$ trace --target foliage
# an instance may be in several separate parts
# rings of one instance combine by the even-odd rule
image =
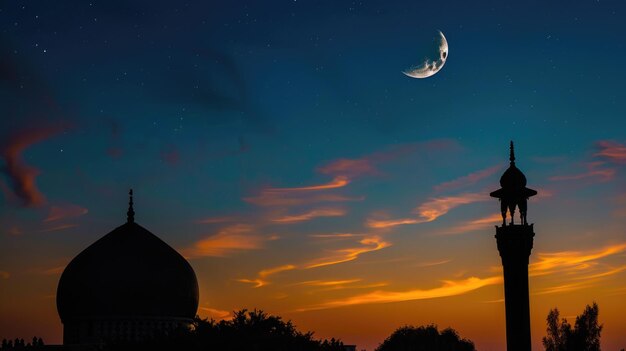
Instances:
[[[11,340],[3,339],[0,346],[0,350],[38,350],[42,349],[45,345],[41,337],[36,337],[36,336],[32,338],[32,342],[27,342],[23,339],[17,338],[15,340]]]
[[[241,351],[343,351],[343,342],[333,339],[324,341],[313,339],[313,332],[303,333],[297,330],[291,321],[284,322],[279,316],[269,315],[260,310],[249,311],[244,309],[234,313],[233,319],[219,321],[195,318],[192,330],[180,329],[146,342],[109,345],[105,350],[119,351],[143,349],[148,350],[187,350],[192,351],[197,350],[208,351],[212,350]]]
[[[400,327],[391,334],[375,351],[476,351],[473,342],[467,339],[461,339],[458,334],[454,329],[448,328],[440,332],[435,325],[419,326],[421,327],[408,326]]]
[[[565,318],[559,320],[560,314],[557,308],[550,311],[547,317],[547,334],[542,340],[546,351],[600,351],[600,338],[603,325],[598,325],[598,316],[599,312],[598,305],[594,302],[591,306],[587,305],[585,309],[581,315],[577,316],[573,329],[571,325]]]

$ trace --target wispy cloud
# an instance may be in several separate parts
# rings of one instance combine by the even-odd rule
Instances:
[[[76,205],[70,204],[59,206],[53,206],[50,208],[48,216],[44,220],[44,222],[48,222],[77,217],[84,215],[88,213],[88,209]]]
[[[202,306],[198,308],[201,311],[209,317],[218,321],[223,320],[228,318],[232,315],[229,311],[223,310],[207,307],[202,307]]]
[[[331,182],[323,184],[302,187],[280,188],[269,188],[265,191],[272,192],[283,192],[302,191],[306,192],[311,191],[323,190],[340,188],[347,186],[350,182],[348,178],[344,176],[336,176]]]
[[[352,197],[334,194],[303,194],[299,192],[278,192],[262,190],[259,195],[244,198],[244,201],[258,206],[265,207],[293,206],[310,204],[332,202],[342,202],[363,201],[365,198],[361,196],[359,197]]]
[[[35,128],[27,129],[13,133],[12,137],[0,144],[0,156],[5,160],[5,165],[0,171],[6,174],[10,181],[13,191],[21,201],[23,206],[30,207],[42,206],[46,201],[44,196],[39,190],[35,181],[40,171],[24,163],[22,156],[23,151],[33,145],[50,138],[55,135],[59,134],[63,129],[59,127],[42,128]]]
[[[548,287],[546,288],[540,289],[533,293],[533,295],[540,295],[553,294],[573,291],[583,289],[588,287],[593,286],[593,282],[587,281],[583,282],[579,282],[566,284],[562,284]]]
[[[430,261],[426,262],[422,262],[415,265],[417,267],[429,267],[441,265],[448,263],[452,261],[451,259],[444,259],[442,260]]]
[[[293,284],[295,285],[299,285],[319,287],[325,287],[342,285],[351,284],[362,281],[362,279],[349,279],[345,280],[316,280],[306,281]]]
[[[363,236],[366,234],[348,233],[331,233],[329,234],[313,234],[309,235],[310,237],[317,238],[328,238],[332,239],[349,238]]]
[[[415,209],[414,212],[419,216],[416,218],[389,219],[383,219],[369,218],[366,223],[366,225],[372,228],[383,228],[392,227],[400,225],[422,223],[434,221],[441,216],[446,214],[452,209],[462,205],[489,200],[489,198],[486,194],[474,193],[467,193],[455,196],[440,197],[432,198]]]
[[[196,223],[201,224],[208,224],[223,223],[236,221],[238,218],[234,216],[221,216],[217,217],[209,217],[197,220]]]
[[[266,279],[272,275],[282,272],[291,270],[296,269],[296,265],[286,264],[288,265],[283,265],[262,270],[258,273],[256,278],[252,279],[237,279],[237,281],[244,283],[248,283],[253,284],[255,288],[263,287],[271,283]]]
[[[599,150],[594,156],[597,156],[605,158],[613,162],[622,164],[626,163],[626,146],[614,141],[610,141],[604,140],[602,141],[598,141],[596,144]]]
[[[529,274],[532,276],[538,276],[550,274],[584,270],[589,268],[599,260],[607,257],[622,253],[626,251],[626,243],[621,243],[607,246],[603,248],[584,251],[568,251],[545,253],[541,253],[536,254],[537,260],[529,265]]]
[[[439,152],[447,150],[458,149],[459,147],[456,141],[449,139],[442,139],[438,140],[433,140],[425,142],[397,145],[385,150],[376,152],[354,159],[342,158],[332,161],[318,169],[319,173],[339,176],[343,176],[352,179],[356,177],[367,175],[376,175],[381,173],[378,168],[379,165],[388,162],[413,154],[420,153],[426,153]]]
[[[78,227],[78,224],[62,224],[56,226],[40,230],[39,232],[52,232],[57,231]]]
[[[498,284],[502,283],[502,278],[498,276],[485,278],[471,277],[466,279],[458,280],[445,280],[440,287],[429,289],[416,289],[404,291],[391,291],[379,290],[342,299],[333,300],[299,309],[297,311],[305,311],[325,309],[356,305],[397,302],[404,301],[428,299],[452,296],[464,294],[481,288],[486,286]]]
[[[466,221],[456,226],[443,230],[440,234],[458,234],[467,233],[478,230],[486,228],[491,227],[502,222],[502,217],[500,213],[496,213],[482,218]]]
[[[42,270],[40,273],[44,275],[58,275],[62,273],[66,266],[67,265],[61,265],[63,266],[59,266],[46,269]]]
[[[339,208],[322,208],[318,209],[314,209],[301,214],[284,216],[270,220],[279,223],[292,223],[299,222],[308,221],[315,218],[322,217],[332,217],[343,216],[347,213],[345,209]]]
[[[426,222],[424,220],[420,220],[413,218],[391,219],[378,219],[370,218],[366,221],[366,225],[371,228],[383,228],[394,227],[400,225],[414,224]]]
[[[434,191],[440,192],[454,190],[472,185],[478,182],[491,176],[503,168],[498,165],[474,172],[462,177],[455,179],[451,181],[442,183],[434,187]]]
[[[370,252],[377,251],[390,246],[391,244],[385,241],[380,237],[376,236],[369,237],[366,237],[359,241],[360,246],[333,250],[327,256],[316,259],[304,266],[308,269],[337,264],[350,261],[357,259],[359,255]]]
[[[585,164],[587,171],[568,175],[561,175],[553,176],[549,178],[552,181],[562,181],[583,180],[587,179],[592,180],[603,182],[609,181],[613,179],[616,173],[616,170],[612,168],[608,168],[605,162],[599,161],[595,161],[593,162],[589,162]]]
[[[261,249],[266,241],[272,239],[254,233],[254,229],[251,225],[243,224],[234,224],[221,229],[217,234],[209,236],[194,243],[192,247],[182,251],[184,255],[191,258],[209,256],[227,256],[238,251]]]

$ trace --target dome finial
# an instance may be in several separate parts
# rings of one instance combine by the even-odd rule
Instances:
[[[130,189],[129,194],[129,208],[127,212],[127,222],[130,223],[134,223],[134,217],[135,213],[133,207],[133,191],[134,190]]]
[[[514,149],[514,144],[512,140],[510,142],[510,160],[511,164],[514,164],[515,160]]]

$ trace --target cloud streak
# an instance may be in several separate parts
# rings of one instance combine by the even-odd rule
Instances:
[[[390,243],[377,236],[370,237],[366,237],[359,241],[362,246],[339,249],[331,251],[329,255],[315,260],[305,265],[305,269],[317,268],[342,263],[351,261],[357,259],[360,255],[371,252],[380,250],[390,246]]]
[[[441,234],[458,234],[467,233],[478,230],[494,226],[502,222],[502,218],[501,214],[496,213],[485,217],[464,222],[462,224],[452,227],[441,232]]]
[[[466,193],[462,195],[432,198],[416,208],[413,212],[417,214],[418,218],[386,219],[381,219],[371,218],[366,221],[366,225],[371,228],[386,228],[400,225],[424,223],[433,221],[441,216],[446,214],[451,210],[462,205],[489,200],[488,195],[477,193]]]
[[[626,164],[626,146],[622,144],[613,141],[609,141],[603,140],[604,141],[599,141],[595,144],[600,150],[593,156],[601,157],[605,158],[613,162],[621,164]]]
[[[235,224],[221,229],[218,233],[198,241],[191,247],[183,250],[184,256],[191,258],[204,257],[209,256],[224,257],[239,251],[253,250],[262,248],[265,242],[271,239],[258,235],[254,234],[252,226],[244,224]]]
[[[616,173],[615,169],[606,167],[605,162],[600,161],[596,161],[585,164],[587,171],[585,172],[567,175],[559,175],[548,178],[552,181],[564,181],[583,180],[587,179],[596,180],[602,182],[609,181],[613,179]]]
[[[296,215],[292,215],[276,218],[271,220],[272,222],[289,224],[290,223],[294,223],[312,220],[312,219],[320,217],[332,217],[343,216],[347,213],[345,209],[335,208],[323,208],[321,209],[314,209],[307,212]]]
[[[269,188],[265,191],[272,192],[282,192],[305,191],[312,191],[321,190],[334,189],[343,187],[347,186],[350,182],[348,178],[343,176],[339,176],[334,178],[331,182],[325,184],[315,185],[303,187],[281,188]]]
[[[28,207],[37,207],[42,205],[46,202],[45,198],[36,185],[36,177],[40,174],[39,170],[26,164],[22,158],[22,154],[28,147],[41,142],[61,132],[63,128],[47,128],[42,127],[36,128],[26,129],[15,133],[2,144],[0,146],[0,155],[6,164],[0,170],[8,177],[14,194],[20,199],[23,206]]]
[[[471,277],[461,280],[447,280],[443,281],[441,286],[430,289],[417,289],[402,291],[392,291],[378,290],[373,292],[357,295],[342,299],[332,300],[323,303],[302,308],[297,311],[305,311],[325,309],[366,304],[374,304],[418,300],[429,299],[460,295],[491,285],[501,284],[502,278],[498,276],[483,278]]]
[[[53,206],[50,208],[48,216],[44,220],[44,222],[49,222],[61,220],[63,219],[79,217],[88,213],[88,209],[72,204],[60,206]]]
[[[448,182],[445,182],[435,186],[434,190],[438,192],[442,192],[447,191],[454,190],[472,185],[478,182],[491,176],[503,168],[498,165],[474,172],[467,175]]]
[[[369,175],[377,175],[382,173],[378,169],[378,165],[417,153],[427,153],[431,152],[454,149],[459,147],[455,141],[448,139],[440,139],[424,142],[400,145],[395,146],[386,150],[372,153],[356,159],[342,158],[332,161],[325,165],[318,168],[318,172],[324,174],[347,177],[351,179],[362,176]]]
[[[254,288],[259,288],[270,284],[268,277],[282,272],[296,269],[296,265],[286,264],[288,265],[283,265],[262,270],[258,273],[256,278],[252,279],[237,279],[237,281],[244,283],[249,283],[254,285]]]
[[[537,261],[529,265],[529,274],[532,276],[538,276],[557,273],[561,273],[584,270],[596,264],[598,260],[611,256],[622,253],[626,251],[626,243],[610,245],[600,249],[584,251],[566,251],[546,253],[537,253]]]

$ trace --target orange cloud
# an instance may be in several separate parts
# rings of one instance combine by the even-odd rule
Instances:
[[[322,280],[318,280],[306,281],[294,284],[295,285],[315,286],[316,287],[325,287],[343,285],[350,284],[362,281],[362,279],[349,279],[347,280],[332,280],[328,281]]]
[[[386,242],[377,236],[373,236],[362,239],[359,242],[362,246],[354,248],[348,248],[333,250],[329,256],[317,259],[305,266],[306,269],[315,268],[351,261],[357,259],[359,255],[370,252],[376,251],[391,246],[390,242]]]
[[[269,188],[265,191],[274,192],[280,192],[303,191],[311,191],[332,189],[344,187],[350,183],[347,177],[341,176],[336,176],[331,182],[324,184],[304,187],[282,188]]]
[[[237,218],[233,216],[222,216],[220,217],[210,217],[202,219],[196,221],[196,223],[201,224],[209,224],[222,223],[235,221]]]
[[[328,217],[343,216],[347,213],[345,209],[335,208],[329,208],[325,209],[316,209],[297,215],[285,216],[271,220],[274,222],[283,223],[290,223],[306,221],[319,217]]]
[[[371,228],[379,228],[377,229],[383,228],[392,227],[400,225],[413,224],[425,222],[417,219],[409,218],[405,218],[403,219],[382,220],[374,219],[369,219],[366,221],[366,225]]]
[[[266,279],[270,276],[285,271],[296,269],[296,266],[289,264],[284,265],[266,269],[260,271],[255,279],[238,279],[239,282],[254,284],[254,288],[258,288],[270,284],[270,282]]]
[[[184,255],[191,258],[209,256],[214,256],[223,257],[237,251],[260,249],[268,238],[253,234],[253,227],[245,224],[235,224],[230,226],[223,228],[216,234],[196,242],[193,247],[183,250]]]
[[[560,293],[573,291],[578,290],[592,286],[594,283],[587,281],[585,282],[581,282],[566,284],[559,285],[546,288],[538,290],[537,292],[533,293],[533,295],[542,295]]]
[[[612,141],[598,141],[596,144],[600,150],[593,156],[598,156],[606,158],[616,163],[620,163],[621,164],[626,163],[626,146],[622,144]]]
[[[603,182],[612,180],[616,174],[616,170],[611,168],[599,168],[605,165],[605,162],[590,162],[585,165],[588,170],[586,172],[568,175],[561,175],[548,178],[553,181],[562,181],[575,180],[594,179]]]
[[[343,158],[331,162],[329,164],[319,168],[318,171],[323,174],[337,174],[348,175],[352,177],[363,175],[374,175],[379,173],[376,168],[373,164],[373,161],[367,158],[355,159],[347,159]]]
[[[377,169],[377,165],[419,152],[423,153],[453,149],[458,147],[456,141],[448,139],[441,139],[424,142],[400,145],[397,145],[386,150],[373,153],[360,158],[352,159],[342,158],[331,162],[324,166],[318,168],[318,171],[323,174],[337,175],[352,178],[365,175],[375,175],[381,172]]]
[[[343,238],[347,238],[359,236],[364,236],[364,234],[346,233],[333,233],[331,234],[313,234],[309,235],[310,237],[319,238],[337,238],[335,239]]]
[[[501,214],[497,213],[485,217],[473,220],[467,221],[457,226],[448,229],[441,232],[441,234],[457,234],[466,233],[494,226],[502,222],[502,218]]]
[[[76,227],[79,225],[77,224],[64,224],[60,225],[45,229],[38,231],[41,232],[50,232],[63,230]]]
[[[422,218],[427,222],[433,221],[439,217],[447,213],[452,209],[462,205],[483,201],[486,201],[490,199],[486,194],[472,193],[460,194],[462,195],[437,198],[432,199],[417,208],[416,211],[419,215]]]
[[[44,222],[48,222],[60,220],[62,219],[78,217],[88,213],[88,209],[72,204],[61,206],[52,206],[46,219],[44,219]]]
[[[433,198],[418,207],[414,211],[420,216],[417,218],[408,218],[388,220],[368,219],[366,225],[372,228],[383,228],[396,226],[400,225],[430,222],[447,213],[452,209],[458,206],[477,202],[490,200],[486,194],[472,193],[467,193],[456,196]]]
[[[626,250],[626,243],[622,243],[608,246],[599,250],[579,251],[569,251],[546,253],[540,253],[536,254],[537,260],[529,265],[529,275],[536,276],[580,270],[584,270],[589,268],[595,264],[597,260],[607,257],[622,253]]]
[[[448,263],[452,261],[451,259],[446,259],[442,260],[434,261],[420,263],[415,266],[419,267],[430,267],[444,264]]]
[[[43,270],[42,272],[41,270],[41,274],[48,275],[57,275],[62,273],[66,266],[67,265],[62,265],[64,266],[59,266]]]
[[[6,271],[0,271],[0,278],[5,279],[9,279],[10,277],[10,273]]]
[[[5,165],[2,171],[9,177],[13,191],[26,207],[35,207],[43,205],[46,201],[44,196],[39,190],[36,185],[35,180],[40,171],[25,164],[22,159],[22,154],[26,148],[49,138],[61,132],[63,128],[45,128],[41,127],[26,130],[16,133],[4,143],[0,147],[0,156],[5,160]]]
[[[199,310],[204,312],[207,316],[218,321],[226,319],[230,317],[231,313],[228,311],[207,307],[199,307]]]
[[[449,280],[443,281],[443,285],[439,287],[431,289],[417,289],[405,291],[387,291],[381,290],[337,300],[333,300],[300,309],[297,311],[305,311],[325,309],[364,304],[387,303],[404,301],[428,299],[460,295],[491,285],[501,284],[502,278],[498,276],[483,278],[471,277],[466,279],[454,281]]]
[[[498,165],[485,169],[471,173],[470,174],[456,179],[451,181],[442,183],[434,187],[434,191],[440,192],[453,190],[475,184],[476,183],[481,180],[489,177],[499,171],[502,167]]]
[[[264,190],[257,196],[244,198],[244,201],[259,206],[266,207],[289,206],[303,205],[326,202],[339,202],[362,201],[366,198],[362,197],[350,197],[332,194],[304,194],[297,192],[276,192]]]

